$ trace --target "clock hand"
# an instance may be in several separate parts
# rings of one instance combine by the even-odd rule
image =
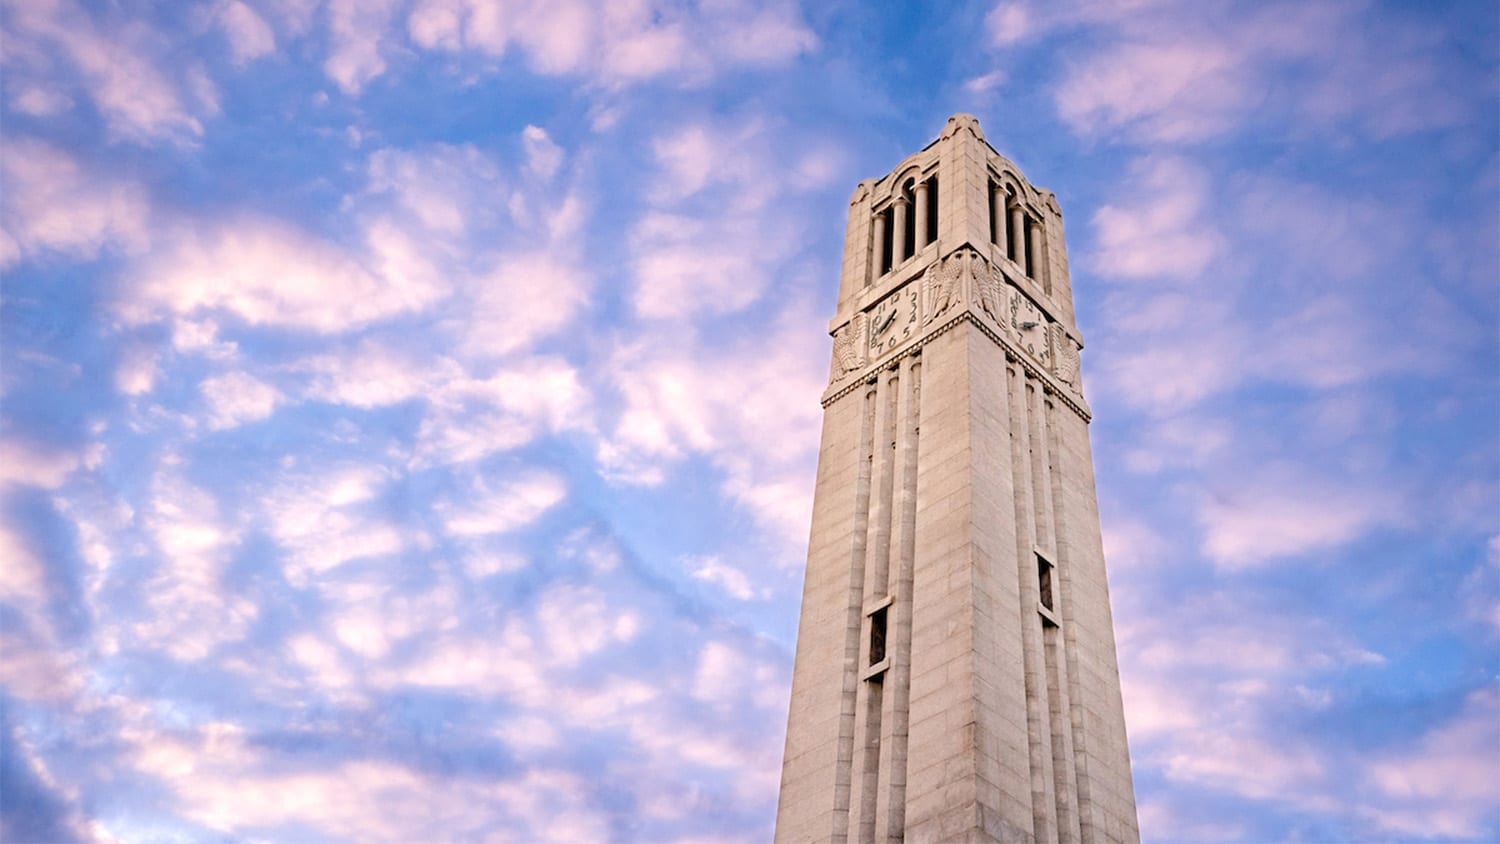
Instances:
[[[1028,330],[1037,327],[1040,323],[1036,321],[1027,321],[1020,324],[1019,327],[1022,330]]]

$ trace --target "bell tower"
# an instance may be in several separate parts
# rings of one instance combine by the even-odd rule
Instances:
[[[1075,321],[1060,211],[1052,193],[1033,187],[987,143],[974,116],[950,117],[940,137],[880,179],[860,182],[851,201],[836,314],[829,326],[835,345],[825,410],[775,838],[776,842],[1135,842],[1139,840],[1101,538]]]

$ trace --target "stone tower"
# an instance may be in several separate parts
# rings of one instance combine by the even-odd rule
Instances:
[[[956,114],[938,139],[883,178],[859,183],[851,201],[836,317],[831,382],[822,400],[825,411],[776,830],[776,842],[1135,842],[1138,833],[1088,432],[1090,413],[1081,393],[1079,351],[1061,218],[1054,194],[1033,187],[986,142],[975,117]]]

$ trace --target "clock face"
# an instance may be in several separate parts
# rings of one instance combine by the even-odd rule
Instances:
[[[869,313],[869,346],[872,357],[896,348],[916,333],[919,322],[919,296],[917,286],[910,284],[880,301]]]
[[[1011,295],[1010,312],[1010,327],[1014,332],[1019,345],[1034,358],[1045,365],[1050,363],[1049,327],[1046,317],[1036,305],[1018,291],[1013,290]]]

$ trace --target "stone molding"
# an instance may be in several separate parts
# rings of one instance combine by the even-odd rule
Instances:
[[[1056,375],[1040,367],[1023,352],[1015,348],[1012,342],[976,316],[973,312],[966,309],[921,336],[897,353],[881,361],[879,366],[864,368],[859,377],[836,380],[819,402],[825,410],[842,397],[862,386],[871,383],[883,371],[899,368],[901,360],[910,356],[919,357],[923,346],[935,338],[965,322],[973,324],[987,337],[1004,350],[1007,363],[1018,364],[1028,376],[1042,382],[1044,394],[1055,397],[1088,423],[1092,417],[1091,411],[1082,396],[1062,384]]]
[[[1008,280],[1003,270],[967,244],[920,270],[902,284],[892,286],[877,302],[913,285],[918,290],[923,310],[919,323],[924,330],[889,357],[879,358],[878,365],[868,352],[868,316],[865,310],[856,311],[847,322],[831,331],[834,340],[829,387],[821,402],[825,408],[885,368],[897,366],[908,355],[920,354],[921,346],[967,319],[1004,350],[1008,362],[1018,363],[1028,375],[1041,380],[1048,395],[1054,395],[1087,422],[1092,415],[1081,393],[1079,344],[1062,323],[1049,321],[1046,334],[1052,348],[1050,363],[1036,362],[1004,328],[1013,296],[1032,297]],[[957,308],[957,313],[943,322],[938,321]]]

